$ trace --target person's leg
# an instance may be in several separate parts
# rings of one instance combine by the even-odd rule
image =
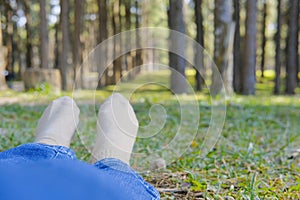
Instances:
[[[93,160],[100,160],[93,165],[100,170],[105,171],[115,183],[119,185],[127,191],[126,195],[132,197],[132,199],[159,199],[160,197],[158,191],[148,183],[129,166],[129,160],[138,130],[138,122],[129,101],[119,94],[114,94],[105,101],[101,106],[99,110],[97,126],[97,134],[96,144],[92,152]]]
[[[78,123],[79,117],[79,109],[75,103],[71,98],[67,97],[62,97],[55,100],[47,107],[39,121],[36,131],[36,137],[34,143],[24,144],[0,153],[0,163],[5,164],[14,164],[32,161],[46,160],[53,159],[76,159],[75,153],[69,148],[70,142]]]
[[[160,195],[158,191],[151,185],[147,182],[136,172],[127,164],[122,161],[118,159],[112,158],[105,158],[95,163],[94,166],[100,170],[105,171],[105,172],[115,183],[119,185],[128,193],[123,195],[128,196],[129,196],[133,199],[160,199]]]
[[[97,127],[97,134],[96,143],[92,151],[92,155],[95,160],[93,161],[100,160],[106,158],[116,158],[128,164],[137,133],[138,129],[138,122],[135,115],[134,111],[130,104],[128,100],[121,95],[117,93],[110,96],[101,106],[99,110],[98,116]]]

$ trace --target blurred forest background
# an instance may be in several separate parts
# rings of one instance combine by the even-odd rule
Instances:
[[[171,53],[165,57],[159,56],[155,51],[143,50],[132,51],[115,60],[105,73],[101,81],[92,72],[96,69],[89,69],[87,65],[80,69],[83,60],[99,43],[116,34],[124,31],[142,27],[164,27],[181,32],[194,39],[205,48],[216,64],[223,77],[227,91],[248,95],[255,94],[257,77],[269,76],[274,80],[273,91],[276,94],[284,93],[293,95],[300,82],[299,71],[299,0],[163,0],[38,0],[1,0],[0,7],[1,26],[0,33],[0,89],[4,90],[8,87],[13,87],[17,80],[25,84],[25,89],[35,88],[42,82],[48,82],[51,86],[68,91],[72,90],[76,71],[80,70],[80,82],[75,87],[83,89],[92,89],[114,84],[129,70],[144,63],[158,62],[167,64],[183,74],[188,69],[194,69],[185,62],[181,62],[181,58]],[[177,79],[171,81],[171,87],[175,93],[183,93],[187,90]],[[195,62],[205,77],[210,73],[202,63],[201,56],[195,54]],[[195,72],[195,89],[201,90],[204,82],[199,73]],[[129,41],[116,41],[114,51],[120,51],[121,43]],[[141,38],[138,31],[136,37],[127,39],[140,42]],[[214,80],[212,73],[212,85]]]

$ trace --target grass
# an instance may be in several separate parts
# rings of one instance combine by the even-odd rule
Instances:
[[[257,95],[248,97],[236,95],[226,100],[226,119],[221,135],[213,149],[203,158],[202,142],[211,120],[211,103],[207,92],[197,94],[195,98],[190,95],[184,95],[177,98],[171,94],[167,87],[167,72],[144,76],[140,76],[133,82],[124,82],[116,88],[126,96],[131,94],[131,88],[140,86],[130,98],[140,123],[139,137],[134,148],[135,155],[131,162],[134,167],[141,170],[144,178],[160,189],[162,199],[300,199],[300,164],[299,155],[291,156],[294,150],[300,148],[300,106],[299,95],[291,96],[273,96],[271,78],[267,76],[263,79],[258,77]],[[0,102],[8,102],[0,106],[0,152],[23,143],[32,142],[37,121],[48,103],[57,96],[66,95],[74,96],[81,109],[81,124],[71,146],[76,151],[78,159],[89,160],[89,152],[94,140],[97,107],[111,92],[114,88],[108,87],[100,91],[81,91],[74,93],[65,93],[58,95],[51,94],[47,91],[40,90],[27,93],[19,93],[8,91],[0,93]],[[145,170],[150,169],[155,159],[161,157],[165,158],[168,164],[167,169],[147,172]],[[167,148],[171,143],[180,127],[182,131],[177,142],[188,143],[189,145],[186,149],[180,144],[175,145],[180,152]],[[197,113],[193,103],[195,99],[200,104],[196,106],[201,111]],[[184,120],[182,120],[182,109],[188,107]],[[194,119],[200,113],[200,120],[198,124]],[[198,131],[194,136],[195,124]],[[161,85],[149,84],[150,81]]]

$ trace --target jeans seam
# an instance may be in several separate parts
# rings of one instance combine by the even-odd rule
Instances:
[[[60,155],[58,154],[63,154],[67,156],[71,159],[74,159],[74,157],[70,151],[67,151],[64,149],[68,147],[58,146],[44,144],[36,143],[39,147],[43,148],[47,147],[46,148],[51,150],[54,151],[55,155],[50,159],[55,159]]]

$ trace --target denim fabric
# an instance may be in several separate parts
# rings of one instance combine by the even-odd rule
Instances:
[[[117,184],[115,184],[107,174],[86,163],[76,160],[55,159],[57,160],[43,160],[35,162],[30,162],[20,163],[16,165],[0,165],[0,199],[3,200],[88,200],[92,199],[107,200],[132,200],[135,194],[125,196],[126,192]]]
[[[135,193],[135,199],[154,199],[152,200],[160,199],[160,196],[158,192],[153,186],[148,183],[129,166],[121,161],[117,159],[111,158],[106,158],[95,163],[94,166],[100,170],[104,171],[107,174],[111,176],[114,181],[114,182],[119,183],[122,188],[124,188],[128,195]]]
[[[125,198],[123,199],[135,199],[139,200],[156,199],[160,199],[160,195],[156,189],[148,183],[129,166],[121,161],[117,159],[112,158],[108,158],[99,161],[94,164],[94,166],[88,165],[91,169],[87,171],[87,169],[81,170],[83,175],[86,173],[92,174],[93,170],[98,172],[97,176],[100,179],[110,179],[110,182],[117,186],[115,192],[120,192],[117,188],[122,188],[122,191]],[[54,160],[56,159],[64,161],[65,160],[69,160],[73,164],[65,163],[70,167],[71,165],[74,170],[80,168],[80,162],[76,161],[76,157],[74,152],[70,149],[66,147],[49,145],[35,143],[32,143],[19,146],[0,153],[0,167],[7,166],[20,166],[30,163],[34,163]],[[82,187],[87,187],[86,185],[82,185]],[[51,165],[47,164],[47,166],[51,167]],[[72,169],[68,170],[72,172]],[[109,181],[106,182],[108,185]]]
[[[18,146],[18,147],[7,150],[0,153],[0,164],[6,164],[10,165],[19,164],[35,161],[49,160],[56,159],[72,159],[72,160],[76,159],[76,156],[74,152],[70,149],[66,147],[62,146],[47,145],[43,144],[35,143],[28,143],[30,144],[25,144]]]

